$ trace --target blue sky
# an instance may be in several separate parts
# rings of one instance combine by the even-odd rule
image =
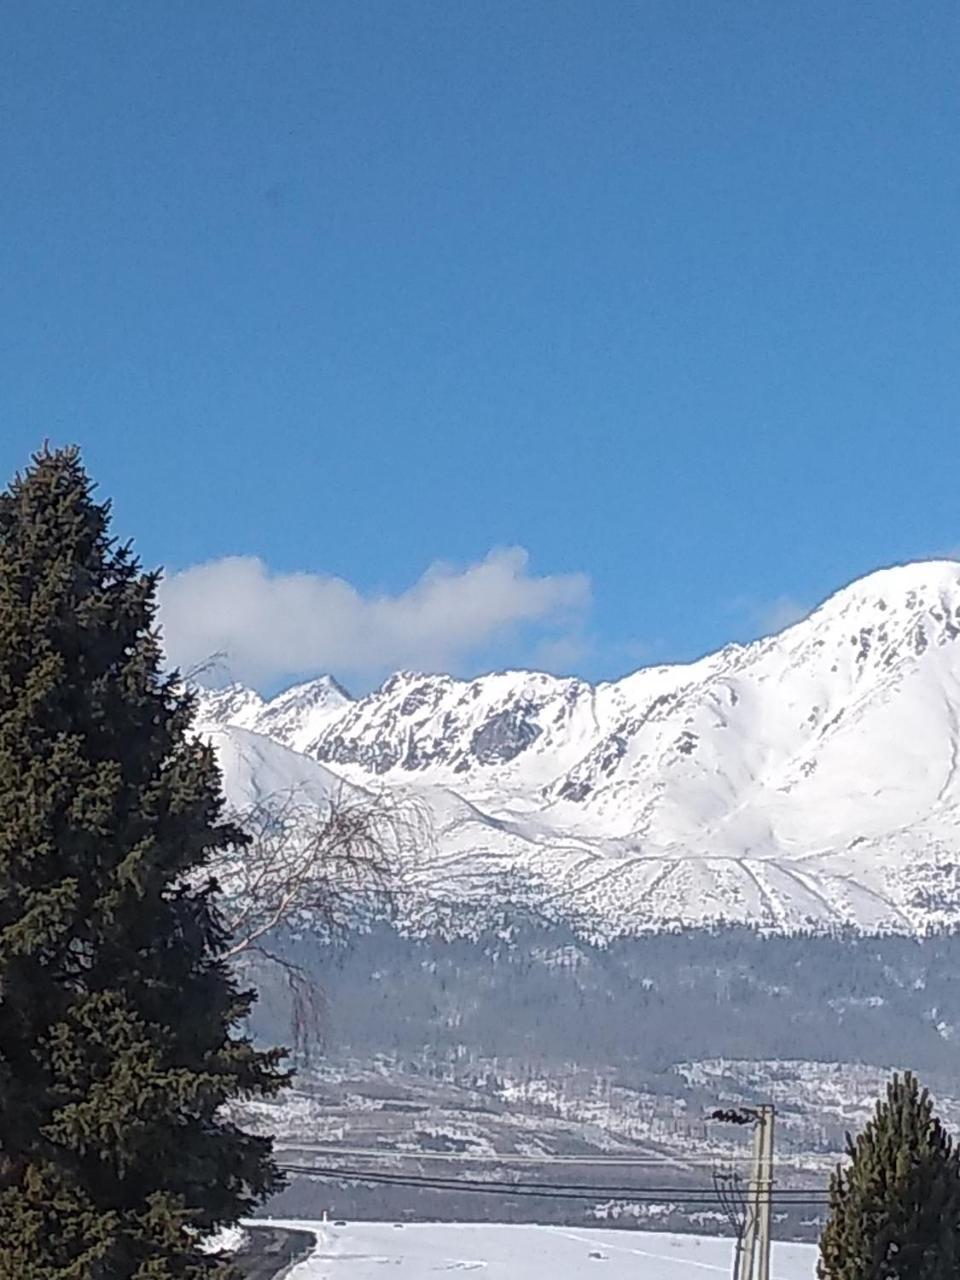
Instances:
[[[165,606],[174,655],[188,661],[212,645],[231,649],[236,674],[268,686],[325,666],[360,687],[393,665],[471,669],[530,661],[603,678],[645,662],[683,659],[759,631],[880,564],[954,552],[960,544],[960,78],[960,11],[952,0],[925,4],[539,0],[140,0],[135,4],[16,0],[6,6],[0,61],[0,472],[8,476],[43,438],[77,442],[144,559],[175,574]]]

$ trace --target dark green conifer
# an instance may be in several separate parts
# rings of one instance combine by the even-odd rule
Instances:
[[[97,504],[76,450],[43,451],[0,498],[0,1280],[205,1280],[228,1272],[197,1248],[200,1236],[243,1215],[279,1184],[269,1142],[246,1134],[224,1117],[222,1105],[241,1096],[273,1094],[285,1081],[278,1053],[256,1052],[240,1029],[253,997],[239,989],[223,959],[226,941],[215,907],[210,860],[243,837],[222,820],[221,781],[213,754],[191,734],[192,703],[174,677],[163,674],[155,618],[158,575],[143,572],[130,550],[108,537],[109,505]]]
[[[830,1187],[830,1216],[821,1239],[818,1273],[822,1280],[956,1280],[960,1273],[960,1154],[936,1117],[927,1090],[921,1090],[913,1074],[893,1078],[874,1115],[855,1142],[848,1138],[848,1164],[835,1172]]]

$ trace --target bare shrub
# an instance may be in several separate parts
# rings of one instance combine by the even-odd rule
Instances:
[[[417,798],[394,790],[369,791],[343,784],[321,803],[306,801],[295,791],[270,797],[241,812],[229,814],[230,820],[249,837],[218,870],[222,918],[232,940],[225,957],[243,966],[276,968],[283,978],[290,995],[295,1047],[305,1054],[318,1037],[326,1015],[323,994],[304,967],[290,958],[280,945],[283,935],[305,932],[330,945],[342,940],[351,929],[390,914],[403,885],[404,869],[412,855],[432,840],[428,811]]]

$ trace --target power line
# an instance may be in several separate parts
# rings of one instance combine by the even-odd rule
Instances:
[[[715,1167],[718,1156],[685,1157],[680,1155],[648,1154],[636,1156],[624,1153],[611,1155],[603,1154],[568,1155],[456,1151],[402,1150],[386,1148],[349,1148],[334,1144],[295,1144],[277,1143],[278,1150],[287,1153],[294,1152],[329,1157],[362,1158],[478,1164],[549,1166],[617,1167],[660,1168],[701,1168],[710,1170]],[[719,1154],[725,1165],[750,1164],[750,1153],[736,1154],[723,1152]],[[788,1157],[779,1164],[799,1164],[799,1158],[792,1159]]]
[[[594,1200],[615,1199],[647,1202],[697,1205],[718,1203],[714,1188],[600,1186],[593,1184],[544,1184],[434,1177],[328,1166],[280,1164],[282,1172],[329,1181],[361,1182],[440,1192],[462,1192],[556,1199]],[[809,1188],[780,1188],[770,1192],[769,1201],[781,1207],[826,1207],[828,1200],[827,1192]]]
[[[711,1168],[715,1162],[711,1160],[691,1160],[680,1156],[670,1157],[615,1155],[533,1155],[517,1153],[488,1153],[397,1150],[384,1148],[345,1148],[334,1145],[311,1145],[282,1145],[283,1152],[301,1152],[312,1155],[358,1158],[397,1159],[404,1160],[546,1166],[594,1166],[671,1168],[693,1166]],[[740,1156],[732,1159],[747,1163],[748,1156]]]
[[[398,1173],[388,1170],[368,1170],[331,1165],[323,1166],[284,1164],[280,1167],[287,1171],[360,1177],[375,1173],[380,1176],[403,1181],[436,1183],[457,1186],[481,1185],[485,1186],[494,1185],[510,1186],[543,1185],[518,1182],[506,1182],[487,1179],[447,1178],[436,1175],[422,1175]],[[713,1188],[700,1188],[685,1186],[659,1185],[623,1188],[614,1185],[599,1188],[625,1190],[631,1193],[646,1191],[668,1194],[681,1194],[702,1193],[712,1198],[715,1193]],[[803,1188],[777,1187],[777,1194],[785,1196],[827,1195],[827,1191],[814,1188]],[[598,1189],[596,1183],[556,1183],[548,1185],[566,1190],[593,1191]]]

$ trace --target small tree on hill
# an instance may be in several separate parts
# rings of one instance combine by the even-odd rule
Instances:
[[[223,1104],[243,1095],[273,1095],[286,1080],[278,1052],[257,1052],[239,1029],[253,997],[236,986],[226,958],[231,943],[214,905],[215,887],[205,870],[214,856],[243,843],[243,834],[223,820],[220,779],[212,751],[191,736],[192,702],[175,676],[163,677],[155,621],[157,575],[142,572],[131,551],[108,538],[109,506],[96,504],[76,451],[43,452],[0,498],[0,1279],[5,1280],[198,1280],[228,1275],[224,1264],[199,1250],[199,1237],[245,1213],[279,1185],[268,1141],[246,1134],[223,1118]]]
[[[913,1074],[893,1078],[873,1117],[855,1141],[848,1139],[849,1165],[837,1169],[831,1181],[829,1219],[821,1238],[818,1274],[821,1280],[954,1280],[960,1273],[960,1154],[936,1117],[927,1090],[921,1090]]]

